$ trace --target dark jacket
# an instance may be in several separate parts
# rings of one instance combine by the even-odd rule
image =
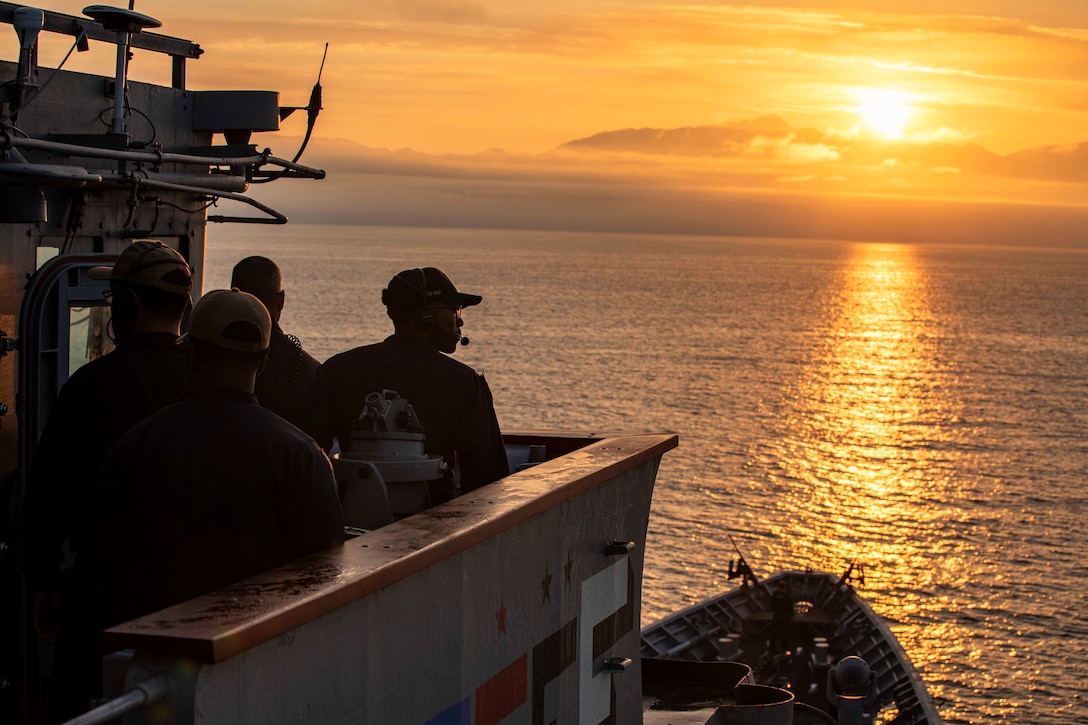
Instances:
[[[412,405],[425,430],[425,452],[442,455],[450,465],[459,465],[461,491],[469,491],[508,475],[509,469],[489,387],[483,377],[466,365],[436,350],[425,342],[394,334],[381,343],[361,347],[332,357],[318,369],[309,396],[309,406],[303,427],[325,450],[330,450],[335,436],[344,448],[350,440],[351,425],[359,416],[367,394],[385,389],[396,391]]]
[[[304,397],[320,364],[304,350],[297,337],[285,334],[277,325],[273,325],[268,358],[257,379],[254,392],[261,405],[295,425],[300,425]]]
[[[304,432],[259,406],[253,394],[227,388],[193,387],[185,399],[158,412],[125,434],[105,457],[96,488],[93,521],[88,534],[85,570],[97,629],[140,616],[242,580],[343,540],[343,520],[331,467],[326,456]]]
[[[62,388],[33,454],[20,521],[22,566],[34,590],[58,590],[64,540],[68,539],[78,558],[86,516],[91,504],[91,493],[104,453],[121,435],[150,414],[182,398],[186,387],[186,353],[176,345],[176,336],[167,332],[139,335],[104,356],[79,368]]]

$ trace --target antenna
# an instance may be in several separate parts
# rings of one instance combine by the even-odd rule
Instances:
[[[17,33],[20,44],[20,49],[17,80],[29,80],[32,71],[33,61],[33,50],[37,43],[38,36],[44,25],[44,12],[38,9],[26,7],[18,7],[13,14],[13,26]]]
[[[110,133],[125,135],[124,110],[127,81],[127,67],[129,43],[131,34],[140,32],[145,29],[161,27],[162,22],[133,10],[134,0],[130,0],[128,9],[99,5],[92,5],[83,9],[83,13],[102,25],[104,29],[115,31],[117,48],[114,96],[114,109]]]

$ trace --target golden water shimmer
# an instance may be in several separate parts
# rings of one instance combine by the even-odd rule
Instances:
[[[792,397],[792,411],[782,419],[777,447],[783,475],[803,485],[790,485],[782,504],[786,512],[776,533],[795,544],[800,559],[815,568],[826,568],[829,553],[864,566],[868,586],[875,588],[874,606],[893,621],[911,622],[918,609],[933,605],[931,593],[946,583],[962,584],[968,572],[962,559],[972,554],[967,546],[944,540],[947,509],[929,503],[944,501],[949,488],[955,486],[954,471],[945,466],[948,447],[962,444],[959,425],[962,405],[949,381],[957,372],[942,359],[929,302],[927,272],[913,247],[881,244],[855,245],[828,300],[828,323]],[[966,633],[953,625],[935,629],[921,622],[893,627],[921,669],[938,652],[965,639]],[[910,588],[898,587],[896,582],[910,582]]]

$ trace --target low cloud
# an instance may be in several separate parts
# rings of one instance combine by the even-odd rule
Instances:
[[[711,155],[664,153],[616,148],[605,135],[598,139],[607,150],[562,147],[546,154],[513,154],[497,151],[471,155],[438,155],[367,148],[348,141],[315,140],[303,162],[328,169],[328,179],[321,182],[289,181],[256,190],[262,200],[301,222],[360,224],[835,238],[923,242],[1087,246],[1088,209],[1080,204],[1085,176],[1088,146],[1064,146],[1004,158],[980,148],[959,149],[958,160],[975,160],[975,166],[936,162],[946,149],[903,142],[881,152],[835,146],[837,156],[823,153],[806,158],[781,152],[796,143],[802,148],[813,147],[791,130],[772,144],[758,133],[726,154],[718,143]],[[643,133],[624,137],[669,143],[670,134]],[[762,156],[746,153],[745,148],[762,148]]]

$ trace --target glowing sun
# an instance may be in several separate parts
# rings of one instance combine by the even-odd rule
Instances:
[[[862,118],[866,126],[886,139],[897,139],[903,137],[904,131],[914,112],[911,94],[897,90],[868,88],[855,90],[855,97],[858,105],[855,110]]]

